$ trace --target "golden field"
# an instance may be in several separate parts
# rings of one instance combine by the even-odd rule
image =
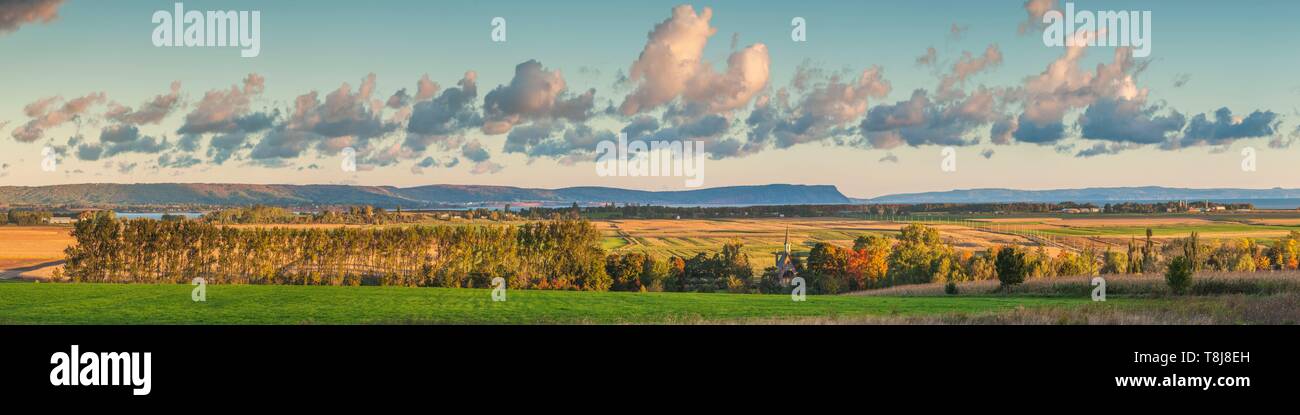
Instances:
[[[1273,213],[1266,215],[1080,215],[974,218],[952,221],[927,219],[923,222],[937,228],[944,240],[959,249],[981,250],[1000,245],[1036,246],[1046,240],[1049,253],[1065,249],[1080,249],[1090,246],[1100,249],[1123,249],[1130,240],[1144,238],[1146,229],[1151,228],[1157,241],[1184,237],[1195,230],[1205,239],[1251,238],[1265,241],[1283,236],[1293,230],[1300,230],[1300,212]],[[604,233],[603,248],[613,252],[643,252],[661,258],[673,256],[689,257],[699,253],[716,252],[723,244],[733,241],[742,243],[756,271],[771,265],[788,231],[792,248],[797,254],[807,252],[815,243],[824,242],[848,248],[859,235],[896,235],[905,222],[836,217],[831,218],[641,219],[610,219],[592,221]],[[68,226],[0,226],[0,277],[47,278],[63,255],[63,249],[73,243]],[[357,227],[361,225],[298,224],[294,225],[230,225],[241,227],[269,226],[302,228]],[[475,220],[454,222],[438,221],[433,224],[500,224],[517,223]]]

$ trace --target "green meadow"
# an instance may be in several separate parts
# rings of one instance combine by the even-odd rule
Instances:
[[[0,283],[0,323],[7,324],[636,324],[734,322],[816,318],[895,317],[972,314],[1040,308],[1115,307],[1154,300],[1120,299],[1094,305],[1088,298],[980,296],[934,297],[811,296],[803,302],[795,302],[787,295],[704,293],[659,293],[516,290],[508,292],[507,302],[492,302],[490,290],[457,288],[357,287],[260,285],[207,285],[206,302],[192,302],[190,285],[51,283],[13,283]]]

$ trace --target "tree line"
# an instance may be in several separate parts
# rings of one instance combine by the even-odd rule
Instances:
[[[1077,252],[1063,250],[1052,256],[1044,247],[996,246],[982,251],[960,250],[941,240],[937,230],[921,224],[905,226],[897,237],[877,236],[859,236],[850,249],[827,243],[815,243],[805,260],[795,261],[796,268],[808,285],[809,293],[831,294],[909,284],[944,283],[1001,279],[1018,282],[1029,279],[1085,275],[1163,273],[1171,267],[1185,267],[1193,270],[1251,272],[1275,270],[1295,270],[1300,268],[1300,232],[1293,231],[1269,245],[1248,238],[1206,241],[1197,234],[1157,244],[1148,228],[1145,240],[1132,239],[1125,250],[1085,248]],[[788,292],[789,287],[782,287],[775,267],[767,267],[754,289],[760,292]]]
[[[45,224],[49,223],[52,218],[52,212],[43,210],[25,210],[11,209],[7,211],[0,211],[0,225],[12,224],[22,226],[27,226]]]
[[[488,287],[496,276],[504,278],[511,288],[573,289],[602,291],[610,288],[611,281],[604,271],[604,254],[599,245],[600,234],[590,223],[568,220],[530,223],[518,226],[413,226],[370,228],[299,229],[282,227],[254,228],[225,227],[206,221],[163,221],[144,219],[118,219],[110,212],[84,213],[71,232],[77,243],[67,249],[64,276],[76,282],[96,282],[188,283],[192,278],[203,277],[210,283],[333,285],[381,285],[459,287]]]
[[[619,205],[611,203],[596,206],[534,207],[520,209],[520,215],[532,219],[546,218],[554,214],[575,214],[594,219],[664,219],[687,218],[695,219],[749,217],[816,217],[839,216],[876,216],[944,214],[949,215],[1025,213],[1053,213],[1068,209],[1098,209],[1100,213],[1122,214],[1131,213],[1155,213],[1174,212],[1185,213],[1189,206],[1210,208],[1221,206],[1229,210],[1252,209],[1253,205],[1249,203],[1228,203],[1198,202],[1192,205],[1182,202],[1128,202],[1100,205],[1068,202],[951,203],[888,204],[884,203],[862,204],[832,204],[733,206],[666,206],[635,204],[631,203]]]
[[[773,266],[756,276],[741,243],[726,243],[719,251],[662,259],[638,252],[609,253],[600,247],[600,232],[588,221],[564,218],[513,225],[410,226],[359,228],[234,228],[207,221],[167,221],[117,218],[110,212],[87,212],[75,225],[72,234],[78,242],[66,250],[65,277],[78,282],[186,283],[199,276],[211,283],[465,287],[489,287],[493,278],[502,277],[512,289],[789,293]],[[1185,261],[1194,270],[1250,271],[1297,268],[1300,264],[1300,232],[1293,232],[1270,245],[1248,239],[1204,242],[1197,235],[1157,245],[1150,237],[1132,241],[1124,251],[1092,249],[1049,255],[1044,248],[995,247],[982,251],[960,250],[943,241],[935,228],[912,223],[895,236],[863,235],[849,248],[818,242],[804,258],[794,258],[795,270],[805,279],[809,294],[831,294],[909,284],[1084,275],[1164,272],[1174,261]]]

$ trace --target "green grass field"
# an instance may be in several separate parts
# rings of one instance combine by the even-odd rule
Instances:
[[[192,302],[190,285],[17,283],[0,283],[0,323],[9,324],[518,324],[742,322],[748,320],[890,316],[922,316],[982,313],[1046,307],[1118,307],[1155,300],[1119,299],[1096,305],[1086,298],[1016,297],[908,297],[808,296],[806,302],[795,303],[786,295],[535,291],[512,290],[506,302],[491,302],[489,290],[444,288],[222,285],[207,286],[207,302]]]

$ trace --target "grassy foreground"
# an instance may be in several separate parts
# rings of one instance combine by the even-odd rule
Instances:
[[[765,322],[811,318],[895,317],[976,314],[1042,308],[1083,308],[1103,310],[1159,300],[1119,299],[1093,304],[1088,298],[975,296],[935,297],[810,296],[802,303],[793,302],[788,295],[536,291],[512,290],[506,302],[492,302],[487,289],[238,285],[208,285],[206,302],[192,302],[190,285],[113,284],[4,283],[0,285],[0,323],[7,324],[545,324],[568,323],[673,323],[760,321]]]

